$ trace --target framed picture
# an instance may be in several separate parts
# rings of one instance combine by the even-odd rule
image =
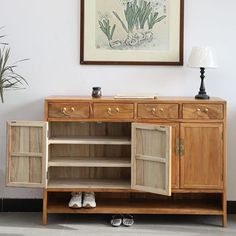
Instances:
[[[81,0],[81,43],[80,60],[81,64],[114,65],[183,65],[183,60],[184,8],[184,0]]]

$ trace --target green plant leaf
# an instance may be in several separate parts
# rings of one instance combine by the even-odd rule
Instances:
[[[4,102],[3,93],[4,93],[4,89],[17,89],[24,88],[21,86],[27,85],[29,85],[28,84],[25,78],[16,72],[16,70],[18,66],[19,63],[29,60],[30,59],[25,59],[16,61],[15,63],[11,65],[12,64],[9,65],[10,52],[11,52],[10,48],[6,48],[5,45],[2,50],[0,47],[0,93],[1,101]]]
[[[154,21],[157,23],[161,21],[166,18],[166,15],[164,15],[160,17],[156,20]]]
[[[111,34],[111,38],[113,38],[113,36],[116,26],[116,24],[115,24],[112,29]]]
[[[122,26],[127,33],[129,33],[129,32],[126,26],[122,20],[119,16],[114,10],[113,13],[121,23],[122,25]]]
[[[107,37],[107,38],[109,41],[112,40],[113,35],[115,28],[115,24],[111,30],[110,21],[108,19],[104,19],[101,21],[99,21],[100,28],[102,31]]]

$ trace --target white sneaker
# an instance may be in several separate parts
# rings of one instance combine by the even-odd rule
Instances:
[[[68,205],[69,205],[70,208],[77,208],[75,209],[80,208],[82,208],[82,192],[72,192],[71,194],[72,196]]]
[[[113,215],[111,221],[111,225],[115,227],[117,227],[121,226],[122,222],[122,215]]]
[[[134,223],[134,219],[132,215],[124,215],[123,220],[123,225],[129,227],[133,225]]]
[[[83,207],[86,208],[95,208],[96,206],[95,196],[94,192],[87,192],[83,194]]]

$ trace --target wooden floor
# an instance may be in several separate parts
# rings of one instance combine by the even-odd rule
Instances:
[[[80,235],[85,236],[144,236],[206,236],[236,236],[236,215],[229,215],[229,224],[227,228],[221,228],[221,217],[217,216],[181,216],[179,215],[175,216],[165,215],[160,216],[154,215],[149,216],[139,215],[135,216],[135,224],[129,228],[122,226],[118,228],[111,227],[110,223],[111,215],[87,215],[55,214],[49,215],[47,226],[42,226],[41,221],[42,213],[0,213],[0,236],[54,236],[52,235],[60,236],[76,236]]]

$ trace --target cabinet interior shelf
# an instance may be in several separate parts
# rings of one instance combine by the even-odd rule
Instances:
[[[47,188],[51,188],[74,189],[89,189],[87,188],[104,189],[129,189],[131,188],[131,184],[129,179],[74,179],[76,178],[72,179],[66,178],[68,179],[57,178],[56,180],[52,179],[53,180],[49,180]]]
[[[122,158],[118,158],[100,157],[93,158],[85,157],[52,157],[48,164],[49,167],[131,167],[131,158],[125,158],[127,157]]]
[[[100,136],[78,136],[74,137],[57,137],[51,138],[48,140],[48,144],[88,144],[107,145],[131,145],[131,141],[130,137],[118,137]]]
[[[121,199],[97,199],[97,207],[93,209],[87,209],[83,208],[79,209],[72,209],[68,207],[68,201],[65,199],[49,199],[47,213],[57,213],[94,214],[175,214],[198,215],[206,215],[204,214],[213,215],[222,215],[223,211],[221,207],[215,201],[197,200],[155,200],[139,199],[125,200],[121,201]]]

